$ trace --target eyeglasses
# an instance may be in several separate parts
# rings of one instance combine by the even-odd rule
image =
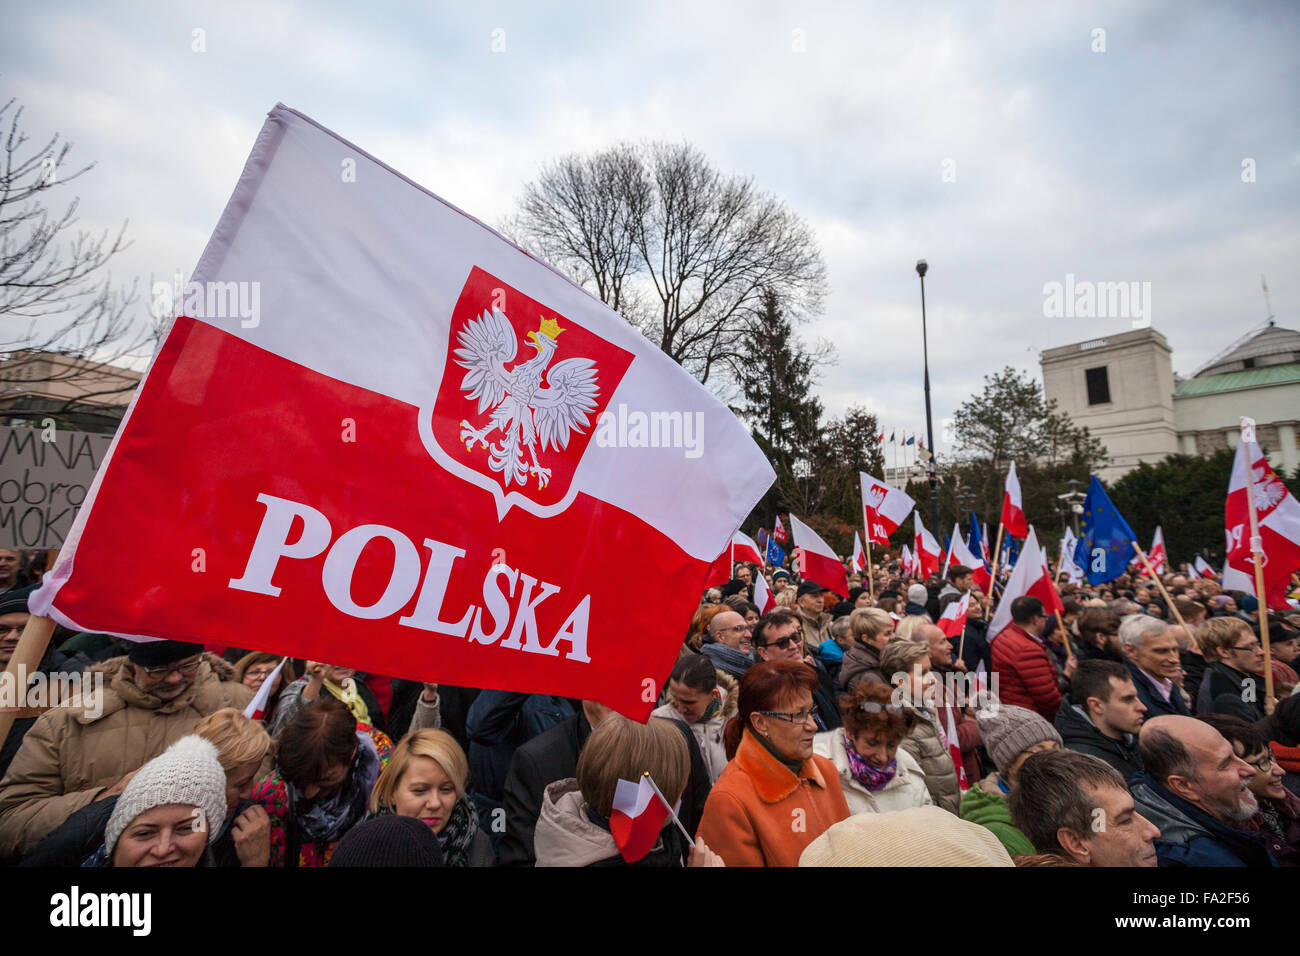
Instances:
[[[1257,769],[1260,772],[1268,772],[1274,767],[1274,759],[1272,755],[1266,753],[1257,761],[1246,760],[1246,762]]]
[[[739,631],[752,632],[752,627],[748,624],[740,624],[729,627],[718,629],[717,633],[727,632],[728,631]]]
[[[1250,652],[1257,651],[1261,649],[1260,643],[1256,641],[1246,645],[1238,645],[1231,648],[1235,651],[1243,651]]]
[[[795,724],[805,724],[811,719],[815,722],[815,710],[810,709],[805,711],[797,712],[772,712],[766,711],[756,712],[763,715],[783,720]]]
[[[202,660],[201,657],[192,661],[157,667],[144,668],[144,672],[150,679],[157,679],[165,677],[174,672],[186,677],[190,677],[196,674]]]

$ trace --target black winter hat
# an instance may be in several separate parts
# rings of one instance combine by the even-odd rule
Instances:
[[[442,852],[437,838],[428,826],[416,818],[393,815],[385,815],[357,825],[343,837],[329,860],[329,867],[440,867],[444,865]]]
[[[28,599],[37,586],[33,585],[24,587],[11,589],[0,593],[0,614],[23,613],[29,613]]]
[[[201,653],[205,650],[202,644],[173,641],[137,641],[131,642],[127,653],[128,661],[142,667],[154,667],[169,664]]]

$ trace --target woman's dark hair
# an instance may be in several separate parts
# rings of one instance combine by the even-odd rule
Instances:
[[[348,708],[331,695],[325,693],[298,711],[290,720],[279,736],[276,764],[283,779],[301,789],[322,779],[330,769],[342,763],[351,763],[357,744],[357,721]]]
[[[697,691],[710,693],[717,687],[717,673],[710,659],[701,655],[693,655],[678,659],[671,673],[669,679]]]
[[[749,727],[752,714],[776,709],[801,691],[813,696],[820,686],[817,674],[809,665],[799,661],[781,660],[758,663],[748,668],[740,682],[737,715],[728,722],[724,731],[724,743],[728,760],[733,756],[740,743],[744,729]]]
[[[1257,727],[1237,716],[1224,714],[1204,714],[1197,718],[1211,726],[1233,745],[1241,744],[1241,757],[1248,757],[1269,749],[1267,740]]]
[[[893,703],[893,690],[889,686],[869,681],[859,681],[851,691],[838,699],[845,730],[852,736],[864,731],[885,734],[887,739],[896,743],[907,737],[914,727],[917,719],[914,713]]]
[[[1257,725],[1270,741],[1275,741],[1286,747],[1300,746],[1300,696],[1294,695],[1285,698],[1278,703],[1273,714],[1262,721]]]

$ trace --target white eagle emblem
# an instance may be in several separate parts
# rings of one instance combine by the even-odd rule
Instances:
[[[568,358],[548,368],[558,348],[557,337],[564,331],[555,319],[541,318],[539,329],[526,335],[538,354],[513,368],[508,368],[515,360],[518,343],[514,327],[503,313],[495,309],[467,322],[458,335],[459,348],[454,351],[456,363],[467,370],[460,387],[468,401],[477,400],[477,415],[492,408],[489,424],[478,430],[462,418],[460,438],[470,450],[476,441],[489,452],[488,463],[493,472],[500,472],[506,488],[514,482],[526,487],[530,475],[537,475],[539,489],[548,485],[552,470],[541,465],[537,454],[549,448],[558,451],[567,447],[572,432],[583,433],[599,396],[595,364],[588,358]],[[489,436],[499,430],[500,440],[489,444]]]

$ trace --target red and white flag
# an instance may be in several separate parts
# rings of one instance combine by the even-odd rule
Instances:
[[[772,535],[775,540],[781,543],[787,542],[787,533],[778,514],[776,518]]]
[[[852,561],[852,566],[855,571],[859,573],[865,572],[867,568],[867,564],[866,555],[859,535],[855,530],[854,535],[854,549]]]
[[[731,561],[733,565],[739,562],[753,563],[763,567],[763,556],[754,540],[739,530],[733,535],[731,550]]]
[[[1262,568],[1267,607],[1282,611],[1290,606],[1286,599],[1290,575],[1300,567],[1300,504],[1273,471],[1266,457],[1253,439],[1253,422],[1248,433],[1244,426],[1242,439],[1238,444],[1225,509],[1226,541],[1226,558],[1222,576],[1224,590],[1237,590],[1256,595],[1247,486],[1247,477],[1249,473],[1253,493],[1263,559]]]
[[[971,552],[968,542],[961,536],[959,524],[955,522],[949,552],[949,566],[953,563],[970,568],[977,583],[983,591],[985,585],[980,583],[981,571],[984,582],[988,582],[989,576],[988,571],[984,568],[982,560]],[[946,577],[948,566],[944,567],[944,576]]]
[[[1194,561],[1193,567],[1196,573],[1200,576],[1211,579],[1216,579],[1218,575],[1210,564],[1201,556],[1197,555]]]
[[[904,576],[913,576],[918,573],[913,555],[907,544],[901,545],[900,557],[901,571]]]
[[[258,689],[255,695],[243,712],[243,716],[252,720],[259,720],[263,718],[272,689],[276,682],[287,658],[284,658],[264,680]]]
[[[755,578],[753,588],[753,602],[759,609],[760,614],[765,614],[777,607],[774,595],[770,590],[762,573],[758,573]]]
[[[936,539],[923,525],[918,512],[913,511],[915,558],[920,576],[927,578],[939,571],[940,563],[940,547]]]
[[[1148,562],[1156,575],[1165,574],[1167,557],[1161,527],[1157,526],[1153,537],[1153,541],[1147,553]],[[1146,566],[1142,561],[1141,557],[1135,554],[1133,559],[1130,563],[1130,568],[1136,568],[1143,576],[1147,576]]]
[[[1074,561],[1074,553],[1077,541],[1071,529],[1066,528],[1062,540],[1061,551],[1058,564],[1059,571],[1065,578],[1068,583],[1078,584],[1082,582],[1084,575],[1082,570]]]
[[[799,550],[799,571],[801,579],[812,581],[842,597],[847,597],[848,590],[846,573],[842,561],[835,553],[816,533],[793,514],[789,514],[793,543]]]
[[[953,707],[946,707],[947,724],[944,735],[948,750],[953,761],[957,773],[960,790],[964,792],[969,789],[970,783],[965,772],[954,716]]]
[[[1023,509],[1023,500],[1014,461],[1012,461],[1006,478],[1001,518],[1001,522],[1008,534],[1018,538],[1025,538],[1028,533],[1028,525]]]
[[[888,545],[889,537],[901,524],[913,509],[915,504],[914,500],[904,492],[860,471],[860,481],[864,512],[864,523],[870,544]]]
[[[645,678],[665,679],[711,566],[775,476],[745,428],[721,402],[612,310],[577,285],[482,224],[297,112],[278,106],[271,112],[165,336],[32,610],[78,630],[224,644],[337,663],[405,679],[599,700],[633,719],[646,719]],[[654,576],[660,599],[628,602],[626,568],[630,555]]]
[[[950,602],[941,615],[936,623],[946,636],[952,638],[959,637],[965,630],[971,592],[967,591],[959,600]]]
[[[611,834],[623,857],[628,862],[635,862],[645,857],[655,846],[670,815],[670,809],[650,782],[648,774],[642,776],[637,783],[621,779],[617,780],[609,821]]]
[[[1037,597],[1043,602],[1046,613],[1050,615],[1054,609],[1060,609],[1060,600],[1045,562],[1045,558],[1032,529],[1028,529],[1019,557],[1005,586],[988,631],[989,639],[993,641],[1011,622],[1011,603],[1015,598],[1027,595]]]

